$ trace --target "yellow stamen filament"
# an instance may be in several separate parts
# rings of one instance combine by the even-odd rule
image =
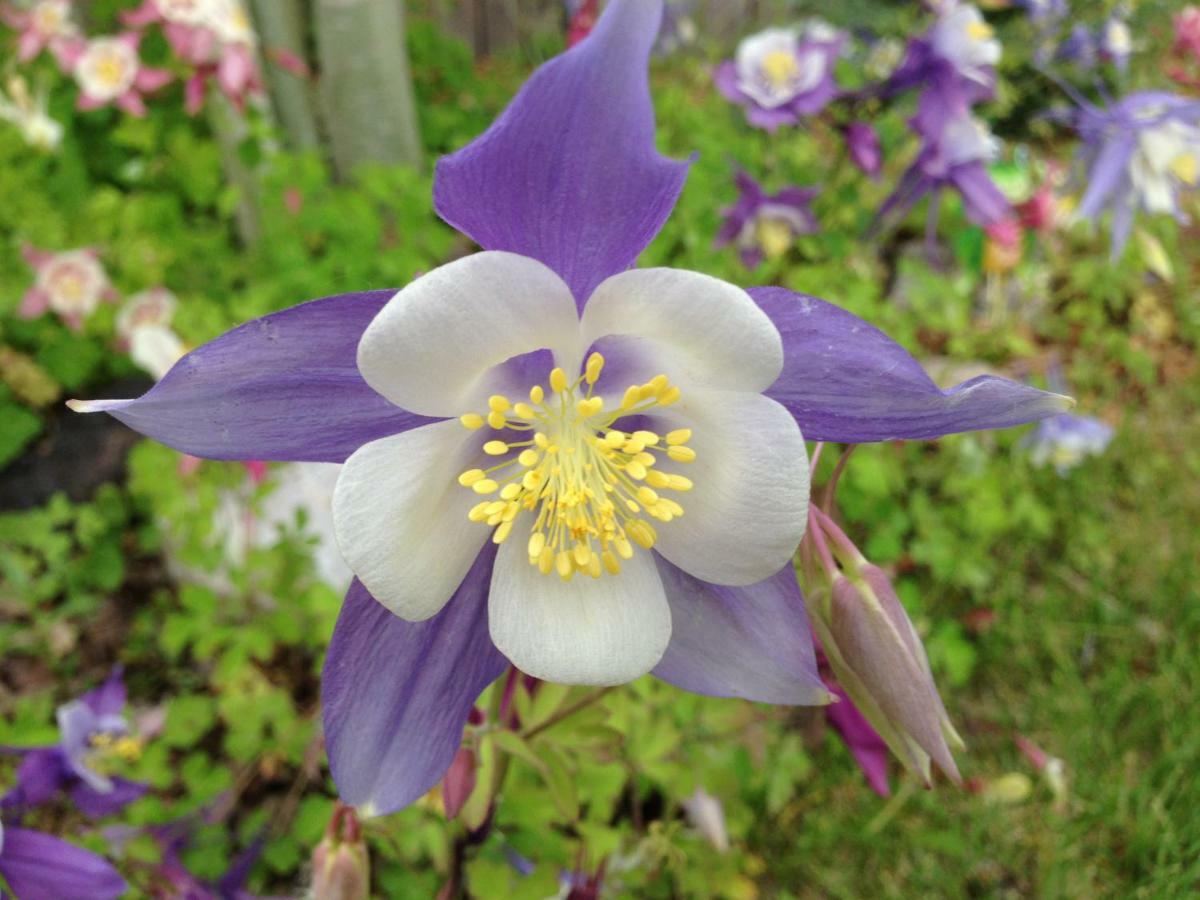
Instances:
[[[502,394],[488,397],[486,414],[466,413],[459,420],[469,431],[483,427],[533,434],[516,442],[498,436],[483,443],[484,454],[499,458],[494,466],[467,470],[458,477],[459,484],[486,498],[469,510],[468,520],[495,528],[491,540],[500,545],[516,530],[518,516],[527,510],[532,516],[526,547],[529,563],[543,574],[555,573],[566,581],[578,573],[594,578],[621,572],[621,562],[632,558],[635,546],[652,549],[658,534],[647,518],[665,523],[684,515],[682,506],[661,492],[685,492],[693,487],[690,479],[654,468],[663,456],[681,464],[695,460],[695,452],[686,445],[693,433],[682,428],[663,435],[644,429],[629,432],[613,427],[617,420],[628,415],[641,415],[679,400],[680,390],[664,374],[628,388],[618,409],[606,411],[604,399],[591,394],[606,362],[600,353],[590,354],[581,377],[572,383],[563,369],[555,368],[548,377],[549,391],[537,384],[529,392],[529,402],[513,402]]]

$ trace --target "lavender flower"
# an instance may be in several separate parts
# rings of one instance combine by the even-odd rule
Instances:
[[[1024,441],[1034,465],[1039,467],[1052,464],[1060,476],[1064,475],[1071,469],[1082,463],[1087,457],[1102,455],[1115,434],[1111,425],[1092,417],[1065,413],[1041,421]]]
[[[47,834],[22,828],[6,827],[0,821],[0,880],[18,900],[41,898],[70,898],[74,900],[113,900],[126,892],[128,886],[116,870],[102,857]]]
[[[1060,61],[1070,63],[1085,71],[1094,68],[1097,64],[1100,54],[1100,50],[1096,37],[1088,26],[1081,24],[1076,24],[1058,49],[1055,58]]]
[[[1075,123],[1084,143],[1078,159],[1087,173],[1088,184],[1077,211],[1078,218],[1096,220],[1107,210],[1112,210],[1111,241],[1113,259],[1118,258],[1127,243],[1137,211],[1170,215],[1184,221],[1178,197],[1183,190],[1196,187],[1200,160],[1200,101],[1162,92],[1137,92],[1103,109],[1081,99]]]
[[[764,258],[772,260],[780,258],[789,250],[798,236],[814,233],[820,229],[809,205],[818,192],[815,188],[787,187],[772,195],[767,195],[756,181],[743,171],[734,176],[740,194],[737,202],[726,210],[724,222],[716,237],[715,246],[720,247],[735,243],[745,267],[752,269],[758,266]]]
[[[612,0],[590,37],[538,70],[489,130],[437,166],[433,196],[439,213],[486,250],[436,269],[405,288],[328,297],[254,321],[192,351],[143,398],[72,403],[77,411],[104,411],[183,452],[214,458],[343,462],[333,507],[340,546],[356,574],[328,651],[323,679],[325,733],[333,776],[345,801],[378,813],[404,807],[432,787],[450,766],[477,695],[514,663],[528,673],[574,683],[613,684],[647,672],[696,693],[800,705],[826,702],[791,560],[807,508],[807,464],[802,436],[844,442],[927,437],[1031,421],[1062,411],[1063,399],[1004,379],[979,378],[942,392],[903,348],[863,321],[823,301],[779,288],[741,289],[694,272],[629,268],[672,212],[688,167],[657,154],[646,66],[663,8],[651,0]]]
[[[990,97],[995,87],[995,66],[1001,57],[1001,46],[975,6],[950,0],[940,6],[936,20],[924,36],[911,40],[904,59],[885,87],[884,94],[893,95],[920,86],[935,86],[939,91],[956,93],[968,104]]]
[[[744,39],[739,46],[734,60],[724,62],[717,68],[714,77],[718,89],[727,99],[745,108],[747,119],[752,125],[773,131],[781,125],[795,125],[802,117],[820,112],[838,93],[833,73],[835,63],[843,48],[844,36],[824,22],[812,21],[803,30],[775,28],[767,29]]]
[[[125,688],[118,667],[101,686],[60,707],[57,712],[60,740],[56,746],[8,749],[24,757],[17,771],[17,783],[0,801],[0,807],[27,808],[48,802],[61,790],[66,790],[77,808],[86,816],[97,818],[115,813],[144,794],[148,786],[107,773],[107,768],[114,759],[132,759],[140,752],[140,742],[131,736],[122,711],[125,704]]]
[[[877,132],[871,125],[863,122],[853,122],[844,129],[844,137],[848,153],[853,163],[865,174],[872,178],[877,178],[882,170],[883,160],[882,150]]]

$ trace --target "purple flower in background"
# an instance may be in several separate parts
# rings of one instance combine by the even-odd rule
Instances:
[[[992,30],[974,6],[950,0],[939,7],[937,19],[924,36],[911,40],[904,59],[885,87],[885,95],[893,95],[918,86],[936,86],[940,91],[958,93],[969,105],[991,96],[995,85],[995,66],[1001,57],[1001,48]]]
[[[801,117],[817,113],[839,94],[834,79],[834,66],[844,44],[845,36],[824,22],[812,21],[801,30],[770,28],[745,38],[739,45],[734,60],[725,61],[718,66],[714,78],[719,91],[729,100],[744,107],[748,121],[753,125],[773,131],[781,125],[795,125]]]
[[[936,116],[930,116],[922,123],[919,113],[913,124],[926,141],[916,160],[902,177],[899,184],[880,209],[879,220],[892,215],[903,216],[923,197],[931,195],[927,233],[931,238],[936,229],[938,210],[937,198],[943,189],[952,189],[962,197],[966,214],[971,221],[982,226],[995,224],[1010,215],[1010,204],[987,172],[987,164],[996,158],[1000,146],[983,123],[967,113],[949,116],[943,123],[936,122]],[[921,130],[932,125],[933,132]]]
[[[113,900],[126,892],[128,886],[118,872],[102,857],[47,834],[22,828],[6,827],[0,821],[0,879],[18,900]]]
[[[1034,465],[1041,467],[1051,463],[1061,476],[1080,464],[1089,456],[1098,456],[1104,452],[1114,436],[1114,430],[1109,424],[1092,417],[1065,413],[1040,421],[1032,432],[1023,439],[1023,444],[1029,451]]]
[[[334,778],[345,801],[379,814],[413,803],[442,777],[458,750],[466,720],[480,692],[515,662],[523,671],[575,683],[612,684],[647,672],[696,693],[798,705],[826,702],[791,560],[808,500],[803,438],[844,442],[918,438],[1033,421],[1064,409],[1064,398],[988,376],[941,391],[907,351],[868,324],[832,304],[780,288],[741,289],[701,274],[667,269],[629,269],[672,211],[688,168],[657,154],[646,66],[663,8],[650,0],[612,0],[589,38],[540,68],[486,133],[437,165],[433,197],[439,214],[486,251],[436,269],[404,288],[327,297],[248,323],[189,353],[142,398],[71,404],[78,411],[102,411],[186,453],[211,458],[345,462],[334,499],[339,543],[358,578],[348,592],[326,659],[323,681],[325,735]]]
[[[882,169],[883,159],[882,150],[877,132],[872,126],[864,122],[853,122],[844,129],[844,137],[848,153],[853,163],[865,174],[872,178],[877,178]]]
[[[723,223],[715,239],[715,246],[719,248],[734,242],[745,266],[752,269],[758,266],[764,258],[773,260],[782,257],[792,246],[797,236],[818,232],[819,226],[810,208],[810,203],[819,191],[814,188],[787,187],[772,195],[767,195],[756,181],[743,171],[734,176],[740,195],[735,204],[725,210]]]
[[[1097,64],[1101,52],[1095,36],[1090,28],[1083,24],[1076,24],[1071,30],[1068,36],[1059,47],[1055,57],[1058,61],[1070,63],[1085,71],[1094,68]]]
[[[101,686],[58,708],[57,712],[60,740],[57,745],[31,748],[5,748],[24,757],[17,771],[17,783],[0,801],[0,807],[27,808],[48,802],[65,789],[77,808],[86,816],[97,818],[115,813],[144,794],[148,786],[105,773],[106,763],[114,759],[133,759],[140,753],[140,742],[131,736],[123,712],[127,695],[118,667]]]
[[[1200,167],[1200,101],[1162,92],[1136,92],[1103,109],[1080,98],[1075,123],[1084,144],[1078,158],[1087,175],[1087,186],[1076,213],[1080,219],[1096,220],[1107,210],[1112,210],[1111,241],[1113,259],[1117,258],[1126,246],[1137,211],[1170,215],[1184,221],[1178,197],[1184,189],[1195,188]]]

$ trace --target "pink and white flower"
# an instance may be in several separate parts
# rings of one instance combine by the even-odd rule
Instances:
[[[116,327],[119,345],[130,354],[134,362],[157,380],[161,379],[186,352],[187,347],[171,327],[171,321],[178,303],[174,294],[164,287],[155,287],[134,295],[127,300],[117,316]]]
[[[25,247],[22,252],[26,260],[36,273],[35,283],[25,294],[17,311],[20,318],[33,318],[51,310],[74,330],[79,330],[84,320],[96,310],[102,301],[116,301],[117,295],[99,261],[99,252],[92,248],[82,248],[56,253]]]
[[[142,64],[138,51],[141,35],[135,32],[128,32],[116,36],[95,38],[88,41],[79,48],[73,59],[73,73],[81,92],[76,106],[82,110],[92,110],[113,104],[129,114],[139,117],[144,116],[146,111],[143,95],[161,88],[171,80],[171,74],[165,70],[149,67]]]
[[[25,80],[15,74],[8,82],[8,95],[0,91],[0,120],[8,121],[18,128],[27,142],[32,146],[48,152],[55,152],[61,143],[63,132],[63,125],[48,115],[46,91],[42,90],[36,96],[31,93]]]
[[[79,31],[71,16],[71,0],[38,0],[26,9],[7,4],[0,6],[0,19],[18,32],[18,58],[22,63],[32,59],[45,49],[49,49],[63,67],[68,69],[69,48],[79,40]]]

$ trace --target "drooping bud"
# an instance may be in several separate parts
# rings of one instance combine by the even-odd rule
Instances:
[[[847,151],[852,162],[865,174],[872,178],[876,178],[882,170],[883,159],[881,145],[876,131],[871,125],[861,122],[853,122],[845,128],[844,135]]]
[[[353,809],[340,803],[336,805],[323,839],[314,851],[312,860],[313,876],[312,897],[316,900],[367,900],[370,895],[370,873],[367,847],[362,835],[361,827]]]
[[[442,796],[446,819],[451,820],[456,818],[474,789],[476,782],[476,760],[474,752],[466,747],[460,747],[443,779],[442,786]]]

